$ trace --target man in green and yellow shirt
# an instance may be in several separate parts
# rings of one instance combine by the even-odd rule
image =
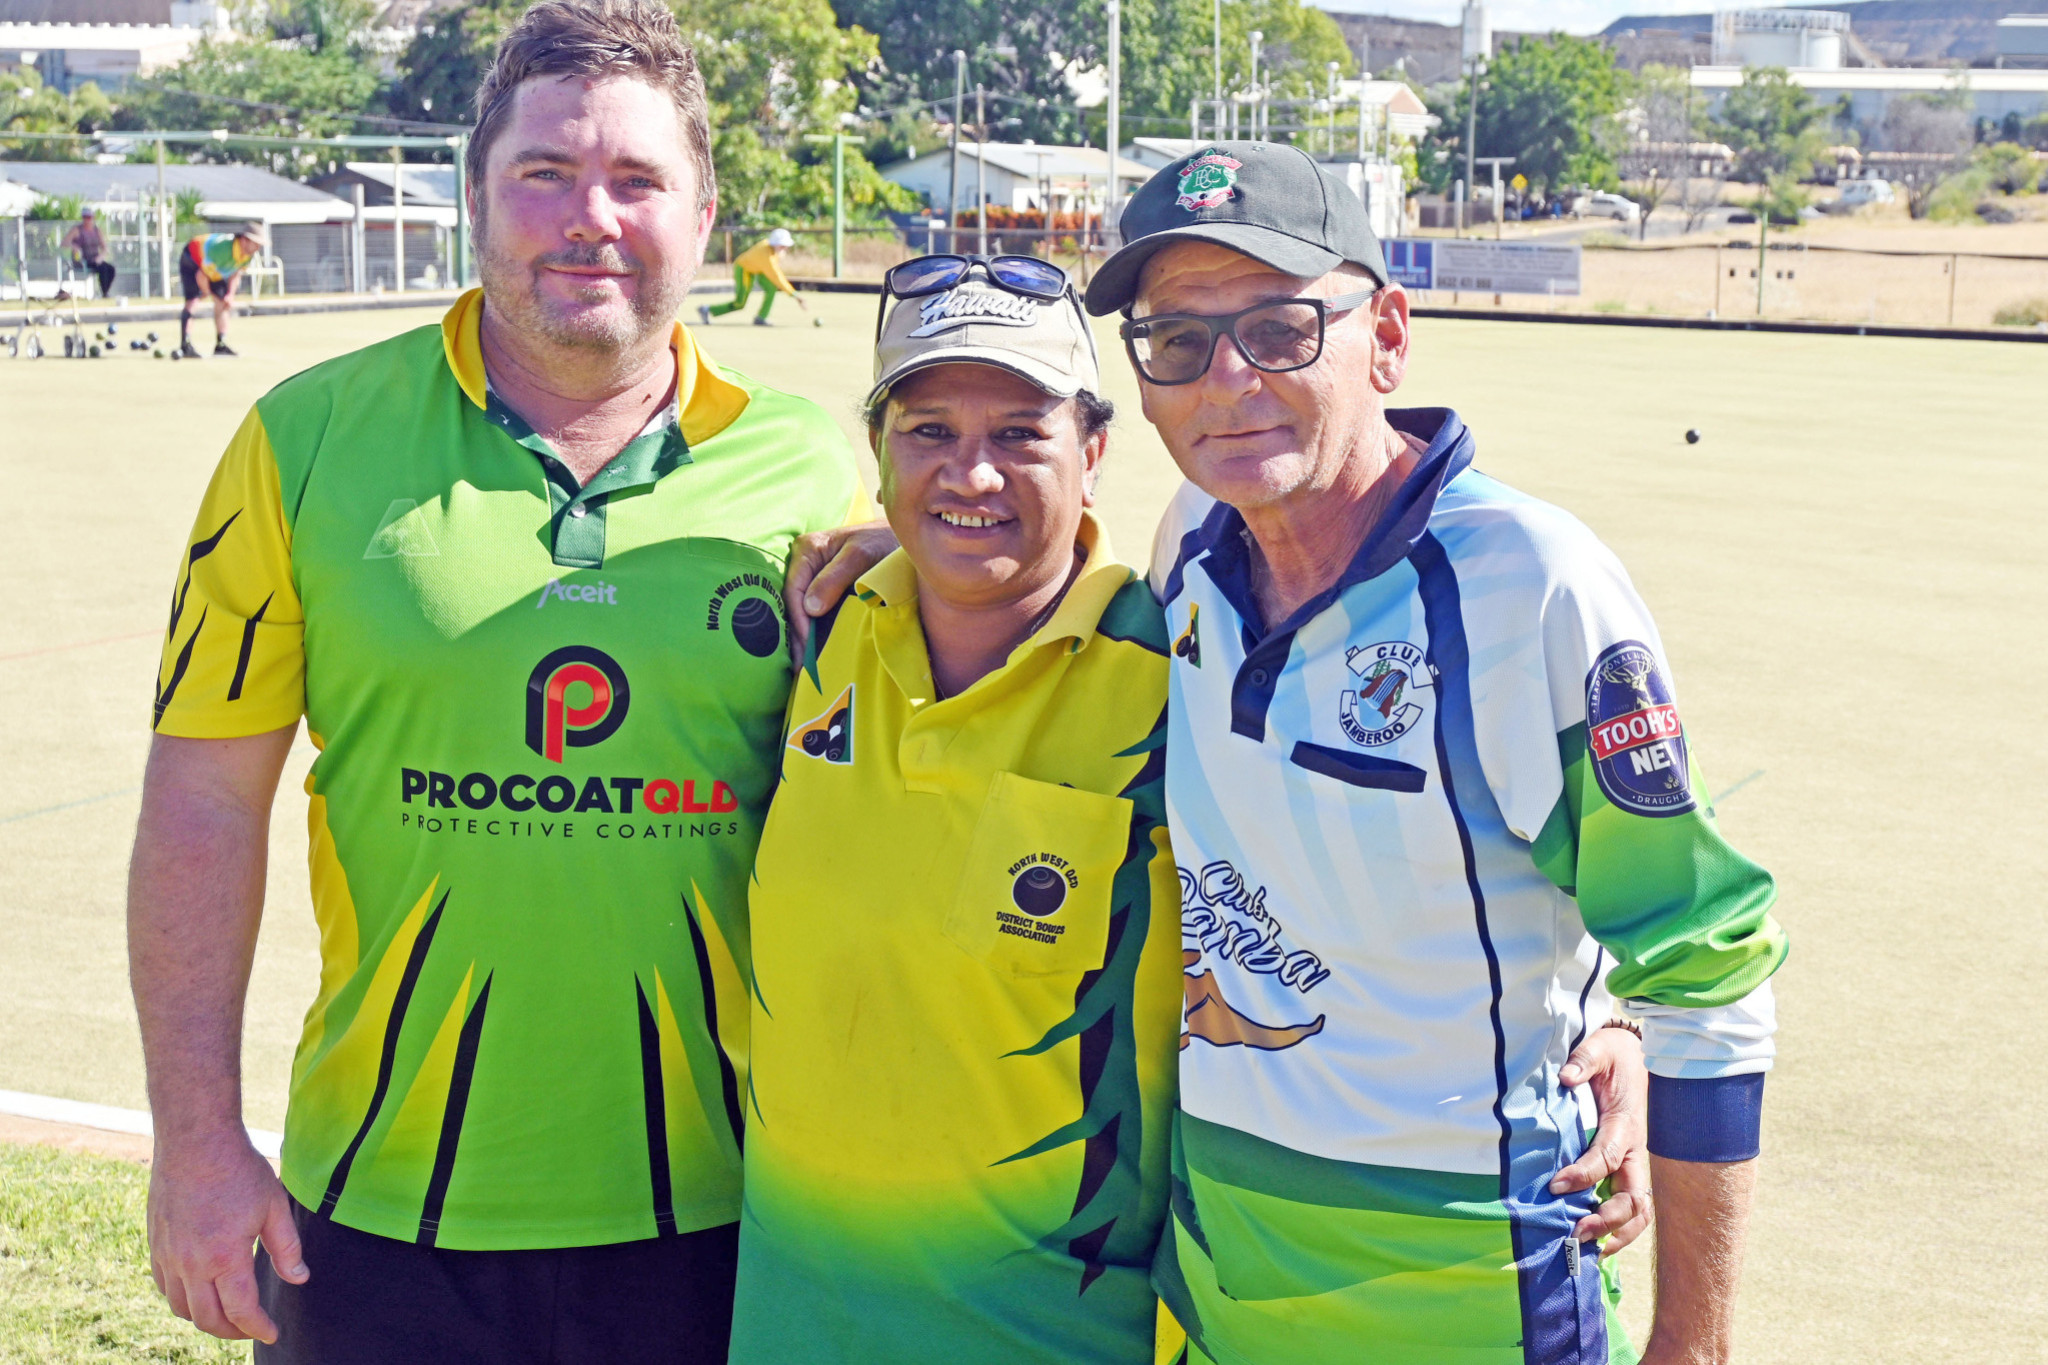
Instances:
[[[158,1140],[151,1195],[152,1263],[174,1310],[216,1335],[260,1337],[259,1361],[724,1361],[735,1252],[745,1069],[746,894],[790,685],[778,591],[791,539],[867,512],[849,448],[821,410],[716,366],[674,320],[715,212],[702,87],[668,10],[627,0],[549,0],[514,28],[484,88],[470,156],[484,289],[463,295],[441,322],[303,372],[255,404],[208,489],[173,592],[131,891],[131,953]],[[300,717],[321,750],[310,777],[310,857],[322,976],[295,1061],[279,1177],[250,1148],[239,1123],[239,1010],[259,916],[269,800]]]

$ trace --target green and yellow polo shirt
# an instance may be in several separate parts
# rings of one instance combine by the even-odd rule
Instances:
[[[321,752],[310,774],[310,859],[323,974],[293,1067],[281,1176],[296,1199],[362,1231],[457,1249],[604,1245],[730,1223],[739,1213],[741,1098],[746,1092],[746,882],[773,780],[790,682],[778,590],[792,537],[869,514],[849,448],[819,408],[714,366],[679,326],[677,416],[648,430],[584,486],[488,392],[478,340],[482,293],[469,292],[442,321],[302,372],[261,398],[231,443],[207,493],[175,589],[155,703],[157,732],[184,737],[252,736],[305,719]]]
[[[869,573],[819,638],[792,697],[780,781],[764,834],[752,890],[754,1002],[740,1271],[732,1358],[735,1363],[1150,1365],[1156,1319],[1148,1272],[1162,1227],[1181,990],[1177,875],[1167,845],[1162,801],[1168,638],[1148,587],[1114,558],[1091,518],[1082,528],[1087,565],[1050,621],[993,672],[956,697],[937,698],[919,616],[915,570],[900,551]]]

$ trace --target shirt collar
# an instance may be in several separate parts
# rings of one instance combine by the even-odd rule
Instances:
[[[1079,652],[1094,636],[1098,625],[1116,592],[1134,579],[1133,570],[1116,560],[1106,532],[1091,512],[1084,510],[1076,539],[1085,556],[1081,571],[1049,621],[1011,652],[1012,662],[1025,652],[1062,640],[1069,641],[1068,652]],[[900,548],[864,574],[855,585],[855,594],[879,608],[914,607],[918,593],[917,573],[907,554]]]
[[[671,346],[678,360],[676,406],[681,431],[686,447],[697,447],[730,426],[745,409],[750,399],[746,390],[724,377],[685,327],[678,323],[674,325]],[[466,397],[481,410],[488,407],[488,385],[481,352],[480,325],[484,301],[483,289],[473,288],[460,296],[442,319],[445,359]]]
[[[1389,409],[1386,420],[1399,432],[1427,442],[1427,447],[1340,578],[1277,626],[1259,630],[1261,635],[1297,628],[1323,611],[1349,588],[1379,575],[1406,559],[1425,532],[1441,491],[1471,464],[1475,445],[1470,433],[1453,409]],[[1265,625],[1250,583],[1250,557],[1245,520],[1235,507],[1218,501],[1198,532],[1197,551],[1206,553],[1205,570],[1244,621],[1255,628]]]

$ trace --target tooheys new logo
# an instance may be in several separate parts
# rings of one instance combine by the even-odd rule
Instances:
[[[625,672],[608,654],[589,646],[566,646],[545,656],[530,674],[527,685],[526,742],[531,750],[554,763],[563,762],[564,747],[586,747],[598,744],[616,732],[625,719],[630,705],[630,692]],[[589,699],[578,706],[570,704],[569,689],[578,682],[589,687]]]
[[[1694,809],[1695,802],[1689,786],[1689,762],[1683,727],[1655,655],[1644,643],[1630,640],[1612,645],[1600,655],[1587,677],[1587,724],[1589,748],[1599,788],[1616,807],[1641,815],[1659,817],[1677,815]]]

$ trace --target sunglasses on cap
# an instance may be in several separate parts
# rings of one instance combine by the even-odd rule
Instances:
[[[1218,340],[1227,335],[1250,366],[1272,374],[1303,369],[1319,360],[1329,318],[1368,303],[1378,291],[1369,289],[1326,298],[1296,298],[1267,301],[1225,316],[1173,313],[1126,319],[1119,328],[1130,359],[1143,379],[1157,386],[1177,386],[1195,382],[1208,372]]]
[[[1056,301],[1073,289],[1064,269],[1035,257],[1004,255],[997,256],[941,254],[915,258],[897,265],[885,273],[879,302],[875,335],[879,342],[890,298],[907,299],[929,296],[961,285],[978,270],[995,287],[1014,294],[1045,301]]]

